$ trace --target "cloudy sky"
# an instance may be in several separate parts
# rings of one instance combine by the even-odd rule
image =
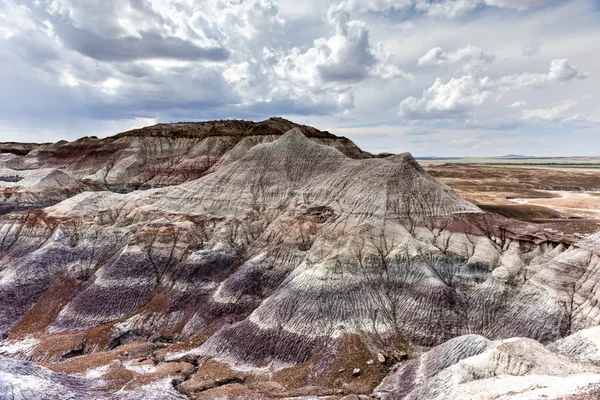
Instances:
[[[136,127],[162,122],[231,118],[261,120],[276,115],[352,138],[363,148],[375,152],[411,152],[418,156],[502,155],[512,153],[532,155],[600,155],[600,1],[594,0],[302,0],[0,0],[0,141],[53,141],[90,135],[105,136]]]

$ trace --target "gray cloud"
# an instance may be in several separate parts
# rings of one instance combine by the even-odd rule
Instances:
[[[159,33],[145,32],[139,32],[141,38],[128,37],[120,38],[106,38],[89,31],[69,26],[59,26],[56,30],[62,41],[71,49],[92,58],[103,61],[128,61],[144,59],[169,59],[223,61],[227,60],[230,54],[229,50],[222,47],[200,47],[182,39],[170,37],[162,37]]]
[[[529,43],[523,47],[522,51],[522,55],[527,57],[531,57],[539,55],[541,50],[541,46],[539,42],[533,42]]]

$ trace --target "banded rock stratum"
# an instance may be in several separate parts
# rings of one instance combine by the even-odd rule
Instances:
[[[600,320],[598,301],[600,234],[583,238],[543,227],[487,214],[459,197],[452,189],[429,176],[409,154],[373,155],[362,151],[349,140],[278,118],[261,122],[227,121],[158,125],[109,137],[39,145],[0,145],[0,187],[4,192],[0,210],[0,355],[0,396],[12,399],[268,398],[370,396],[388,399],[495,399],[556,398],[589,392],[600,382],[597,330]]]

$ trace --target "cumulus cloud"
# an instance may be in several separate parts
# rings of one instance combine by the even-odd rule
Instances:
[[[441,66],[461,62],[466,62],[470,63],[479,62],[492,62],[495,57],[492,53],[487,52],[476,46],[469,44],[464,47],[460,48],[454,52],[446,53],[442,48],[438,47],[432,49],[419,59],[418,64],[422,66],[431,65],[436,65]]]
[[[337,11],[332,15],[330,10],[329,21],[336,26],[336,35],[326,38],[320,38],[314,41],[314,47],[307,52],[302,62],[313,64],[317,70],[318,74],[323,81],[355,81],[364,79],[372,66],[377,62],[370,46],[368,32],[365,22],[359,21],[348,21],[348,13]],[[306,64],[301,67],[307,68]]]
[[[499,90],[506,91],[531,87],[542,87],[555,82],[566,82],[575,79],[585,79],[586,75],[580,72],[578,68],[570,64],[567,59],[556,59],[551,62],[549,73],[530,73],[528,72],[503,76],[495,80],[489,81],[489,87],[493,87]]]
[[[369,38],[369,31],[363,21],[350,20],[350,15],[344,8],[344,3],[330,7],[327,14],[327,20],[329,24],[336,32],[333,36],[319,38],[315,40],[312,47],[304,52],[297,48],[292,49],[290,53],[280,58],[275,68],[276,75],[290,80],[314,86],[335,82],[346,82],[351,83],[363,80],[370,76],[389,78],[394,78],[406,75],[390,61],[393,55],[385,52],[382,46],[372,47]]]
[[[259,102],[273,98],[266,75],[273,72],[264,66],[270,62],[264,56],[262,48],[273,45],[275,38],[281,37],[284,22],[272,0],[250,0],[238,3],[208,0],[200,4],[186,0],[159,1],[73,0],[53,0],[46,2],[36,2],[28,6],[15,4],[11,1],[0,3],[0,23],[4,33],[4,45],[0,46],[0,58],[11,58],[11,69],[2,76],[17,75],[12,80],[35,81],[48,88],[44,93],[52,93],[56,85],[70,89],[63,94],[77,99],[95,115],[110,118],[160,112],[174,118],[175,113],[183,113],[201,109],[218,111],[222,107]],[[312,101],[317,109],[320,101],[331,103],[329,97],[337,99],[339,94],[313,96],[310,103],[301,99],[303,111]],[[15,91],[10,86],[4,93],[14,98],[23,97],[26,90]],[[77,114],[81,107],[73,107],[63,112]],[[291,92],[288,97],[292,102],[302,96]],[[32,100],[23,101],[23,113]],[[72,101],[63,101],[65,109]]]
[[[577,78],[581,79],[585,78],[585,74],[581,73],[578,69],[570,64],[567,59],[558,59],[552,61],[548,77],[550,80],[561,81],[568,81]]]
[[[480,106],[494,94],[500,95],[505,92],[532,87],[540,87],[557,82],[564,82],[583,77],[581,73],[565,59],[552,61],[549,73],[525,73],[502,76],[496,79],[488,77],[480,78],[472,74],[452,79],[445,85],[439,77],[429,89],[424,91],[421,100],[411,96],[401,102],[398,115],[403,118],[414,119],[462,119],[469,115],[475,107]],[[551,110],[534,110],[523,110],[523,119],[543,118],[541,117],[552,112],[558,112],[565,104]],[[516,108],[525,106],[525,102],[516,102],[510,106]]]
[[[365,22],[351,19],[344,2],[329,7],[326,20],[333,35],[318,38],[313,41],[313,46],[305,50],[295,47],[287,51],[265,48],[267,62],[263,65],[262,72],[266,71],[271,78],[268,101],[273,97],[290,96],[294,98],[304,98],[309,104],[330,96],[337,101],[340,111],[352,109],[354,97],[352,93],[355,85],[369,78],[384,80],[412,77],[393,63],[394,54],[385,50],[382,44],[372,45],[369,36],[369,31]]]
[[[570,100],[562,102],[561,104],[552,107],[536,109],[530,109],[522,111],[522,119],[527,120],[537,119],[542,120],[554,120],[558,119],[567,111],[571,109],[577,105],[577,103],[573,101]]]
[[[473,108],[481,104],[490,97],[491,93],[485,89],[486,83],[486,79],[481,80],[472,76],[464,76],[457,79],[452,79],[445,85],[439,77],[434,84],[428,89],[424,91],[421,99],[410,97],[404,100],[400,105],[399,116],[414,119],[428,119],[433,118],[438,119],[463,117],[469,114]]]
[[[518,101],[514,103],[509,107],[514,108],[522,108],[526,106],[528,104],[524,101]]]
[[[52,0],[44,10],[41,4],[34,8],[40,17],[50,18],[54,32],[65,46],[91,58],[107,61],[121,61],[158,58],[222,61],[227,59],[229,55],[223,35],[206,28],[208,15],[194,14],[195,10],[182,1],[174,1],[171,7],[159,2],[149,2],[135,1],[127,2],[112,0],[89,0],[84,2],[72,0]]]

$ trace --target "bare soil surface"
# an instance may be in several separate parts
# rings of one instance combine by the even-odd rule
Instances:
[[[581,231],[596,231],[600,223],[600,169],[584,168],[499,165],[473,165],[448,163],[439,165],[425,163],[424,168],[433,176],[450,186],[464,198],[485,210],[507,217],[533,222],[552,222],[562,225],[575,225],[568,230],[575,229]]]

